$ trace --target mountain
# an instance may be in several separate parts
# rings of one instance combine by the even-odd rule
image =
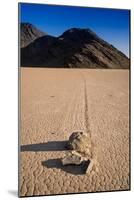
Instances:
[[[36,39],[44,35],[45,35],[47,34],[39,30],[33,25],[29,23],[21,23],[20,26],[20,37],[21,35],[20,39],[21,41],[20,40],[21,45],[20,43],[21,48],[24,47],[25,47],[35,40]]]
[[[129,59],[121,52],[113,46],[99,37],[99,36],[90,29],[72,28],[63,33],[60,37],[54,37],[49,35],[45,35],[41,37],[36,39],[31,43],[27,46],[21,49],[21,66],[42,67],[71,68],[92,68],[125,69],[129,69]]]

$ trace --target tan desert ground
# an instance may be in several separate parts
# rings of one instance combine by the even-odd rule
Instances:
[[[19,178],[20,196],[46,195],[53,194],[77,193],[86,192],[106,191],[121,190],[129,190],[129,141],[130,137],[129,132],[129,70],[116,70],[72,69],[23,68],[20,71],[21,92],[20,97],[21,116],[20,121],[20,163]],[[89,174],[84,174],[81,166],[62,166],[61,160],[64,156],[66,151],[65,144],[72,132],[77,130],[81,130],[85,131],[90,130],[91,134],[91,139],[93,143],[93,154],[96,159],[95,166]]]

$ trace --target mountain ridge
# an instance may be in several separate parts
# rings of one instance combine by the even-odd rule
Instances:
[[[33,25],[32,24],[27,22],[25,24],[24,22],[20,24],[21,34],[20,40],[20,44],[21,48],[28,46],[28,45],[36,39],[45,35],[47,35],[47,33],[45,33],[42,31],[41,31]]]
[[[85,29],[81,28],[72,28],[65,31],[64,33],[57,37],[52,36],[44,34],[43,36],[37,38],[26,46],[21,49],[21,66],[42,67],[48,67],[65,68],[63,67],[72,68],[97,68],[120,69],[129,69],[129,60],[125,54],[124,54],[112,45],[107,42],[101,38],[94,32],[88,28]]]

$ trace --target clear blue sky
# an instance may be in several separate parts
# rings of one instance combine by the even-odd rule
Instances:
[[[68,29],[73,27],[86,28],[90,28],[95,32],[102,38],[108,42],[113,45],[124,53],[129,57],[129,17],[130,11],[128,10],[111,9],[93,8],[76,7],[68,6],[55,6],[42,4],[20,3],[20,22],[27,22],[31,23],[40,29],[46,32],[50,35],[57,36],[61,35],[64,31]]]

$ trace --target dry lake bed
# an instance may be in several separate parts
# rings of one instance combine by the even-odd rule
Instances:
[[[20,100],[21,115],[20,124],[20,157],[19,182],[20,196],[46,195],[51,194],[80,193],[83,192],[109,191],[116,190],[129,190],[129,114],[129,70],[120,70],[68,69],[28,68],[21,67],[20,72],[21,85]],[[62,166],[60,158],[64,157],[66,151],[65,144],[72,132],[79,130],[87,131],[90,128],[91,135],[91,139],[94,145],[93,154],[97,159],[96,167],[88,174],[83,174],[81,166]]]

